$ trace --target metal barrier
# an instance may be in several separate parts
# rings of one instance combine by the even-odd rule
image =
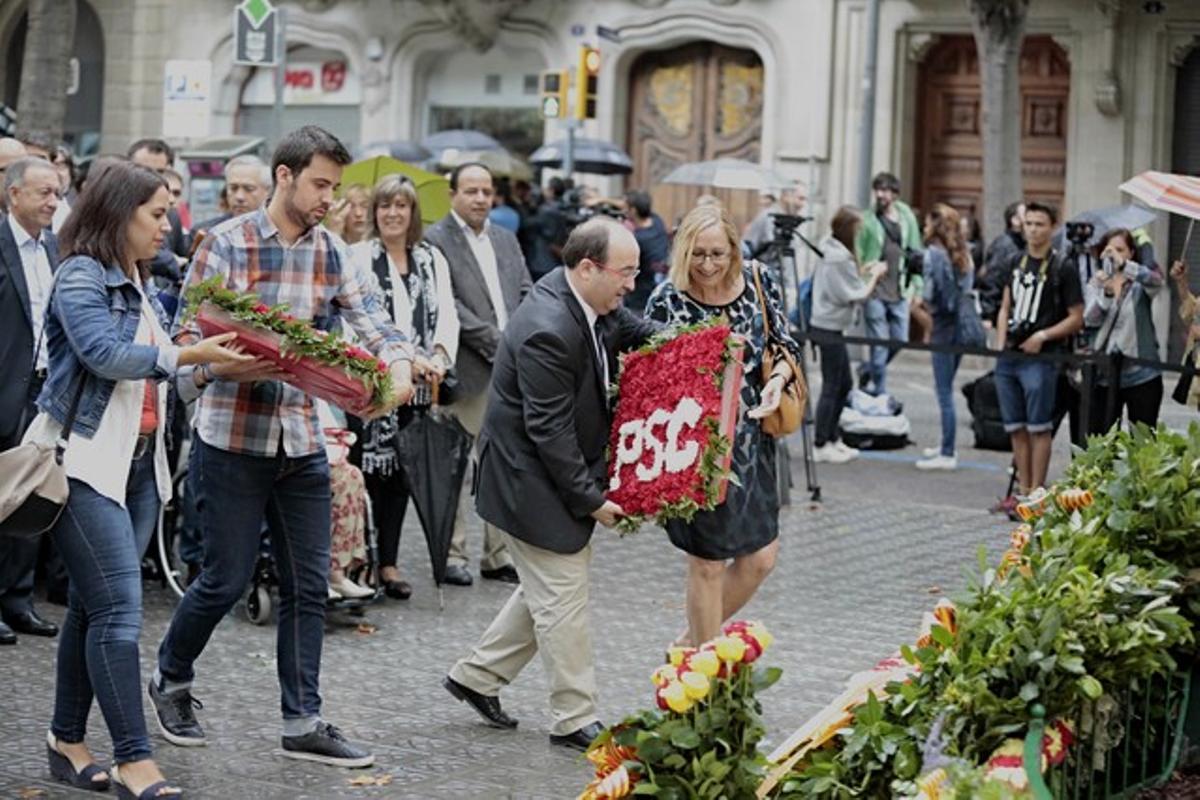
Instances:
[[[1103,700],[1090,704],[1076,721],[1076,740],[1068,750],[1066,760],[1043,776],[1039,775],[1045,712],[1039,705],[1031,709],[1032,721],[1025,740],[1024,765],[1036,798],[1040,800],[1054,798],[1077,800],[1129,800],[1143,789],[1158,785],[1169,779],[1178,764],[1185,737],[1184,732],[1188,719],[1194,673],[1191,669],[1149,678],[1143,686],[1125,688],[1110,706]]]

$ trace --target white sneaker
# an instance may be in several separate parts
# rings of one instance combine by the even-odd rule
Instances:
[[[342,598],[342,595],[331,585],[327,585],[327,600],[337,600]]]
[[[825,445],[814,449],[813,455],[815,463],[828,463],[839,464],[849,462],[853,457],[840,449],[833,443],[828,443]]]
[[[343,577],[339,582],[329,584],[332,590],[342,597],[354,599],[369,597],[374,594],[374,590],[360,585],[356,583],[347,577]]]
[[[927,448],[923,448],[922,455],[924,459],[930,459],[940,455],[941,453],[940,447],[931,447]]]
[[[852,459],[857,458],[860,454],[860,450],[847,445],[842,441],[840,440],[831,444],[837,449],[846,454]]]
[[[921,470],[942,470],[947,471],[957,469],[958,464],[956,456],[945,456],[940,453],[931,457],[916,462],[916,467]]]

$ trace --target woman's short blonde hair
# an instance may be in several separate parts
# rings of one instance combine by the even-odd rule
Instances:
[[[410,178],[404,175],[396,173],[387,175],[379,179],[372,194],[371,210],[369,223],[374,237],[380,238],[377,222],[377,215],[379,207],[400,197],[407,199],[411,208],[410,220],[406,238],[406,245],[410,247],[421,240],[423,233],[423,226],[417,191]]]
[[[738,232],[722,207],[705,205],[693,208],[684,218],[675,233],[668,277],[678,291],[688,291],[690,284],[690,274],[692,255],[697,237],[703,231],[716,227],[724,233],[730,249],[730,259],[722,280],[729,286],[743,270],[743,260]]]

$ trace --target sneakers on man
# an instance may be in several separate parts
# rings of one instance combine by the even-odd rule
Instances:
[[[301,736],[282,736],[282,756],[289,758],[310,761],[327,765],[351,768],[369,767],[374,764],[374,756],[370,752],[347,741],[339,729],[328,723],[320,722],[315,730]]]
[[[957,469],[958,464],[956,456],[946,456],[939,453],[933,456],[924,459],[916,461],[916,467],[921,470],[929,471],[940,470],[948,471]]]
[[[922,458],[927,459],[933,458],[941,454],[941,447],[930,447],[928,448],[924,448],[922,452]]]
[[[813,453],[814,461],[818,463],[824,463],[841,464],[850,461],[853,457],[839,448],[835,443],[828,443],[824,445],[815,448]]]
[[[207,745],[207,740],[203,730],[195,717],[195,710],[203,708],[202,702],[193,697],[189,689],[178,690],[169,693],[161,692],[153,679],[148,686],[148,694],[156,713],[156,718],[163,737],[172,744],[185,747]]]

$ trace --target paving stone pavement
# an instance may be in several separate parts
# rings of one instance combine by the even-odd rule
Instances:
[[[368,771],[343,771],[279,758],[273,627],[252,626],[240,608],[220,626],[198,665],[197,695],[206,705],[200,715],[212,742],[205,749],[172,748],[151,728],[157,756],[168,776],[184,785],[188,798],[574,798],[589,778],[589,766],[573,753],[549,746],[545,673],[537,660],[502,695],[506,709],[522,721],[516,732],[484,728],[469,708],[453,700],[439,685],[446,670],[472,643],[507,597],[509,587],[482,580],[469,589],[446,587],[444,611],[428,574],[423,538],[410,519],[400,555],[416,591],[408,602],[387,601],[366,613],[376,632],[359,633],[354,618],[331,617],[324,653],[322,680],[326,717],[375,751],[378,764]],[[782,515],[782,548],[777,568],[743,616],[764,619],[777,637],[764,662],[784,667],[782,680],[764,695],[769,744],[783,739],[807,717],[839,693],[848,675],[868,667],[914,637],[921,613],[964,584],[981,544],[997,555],[1013,525],[982,510],[1004,490],[1007,455],[970,449],[969,418],[959,396],[959,472],[926,476],[911,467],[921,448],[865,456],[852,464],[819,468],[826,503],[814,511],[798,486]],[[622,539],[606,531],[597,536],[593,566],[592,607],[601,718],[610,722],[653,702],[649,674],[683,623],[684,560],[657,529]],[[69,791],[49,781],[42,742],[52,706],[54,641],[24,637],[16,647],[0,648],[0,797],[96,797],[91,793]],[[924,446],[937,442],[938,417],[928,362],[904,353],[893,365],[892,388],[906,404],[916,442]],[[148,585],[142,651],[145,676],[174,604],[173,597]],[[93,711],[89,740],[105,760],[111,752],[101,716]],[[356,789],[348,782],[358,775],[391,776],[388,786]],[[1065,464],[1067,447],[1059,437],[1052,474]],[[39,611],[58,620],[62,610],[42,602]],[[804,471],[797,455],[791,469],[802,486]],[[1187,418],[1169,409],[1168,423],[1183,425]],[[965,364],[960,384],[979,372]]]

